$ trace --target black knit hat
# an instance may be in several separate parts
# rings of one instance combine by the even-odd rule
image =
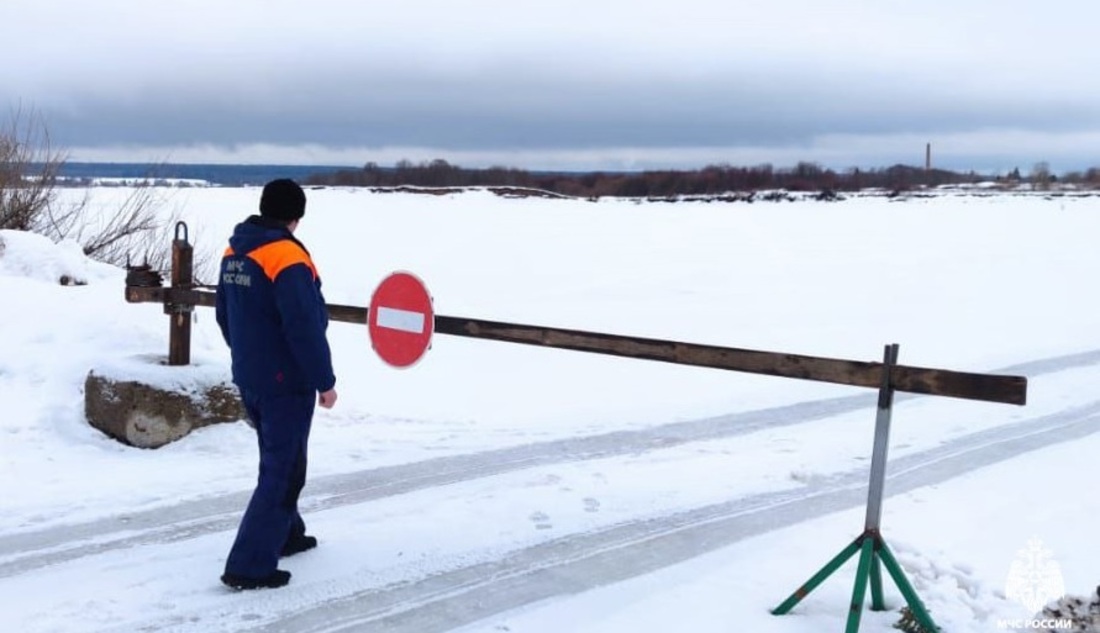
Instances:
[[[305,213],[306,197],[304,191],[297,183],[290,179],[283,178],[270,181],[264,187],[261,195],[259,207],[262,216],[288,222],[300,219]]]

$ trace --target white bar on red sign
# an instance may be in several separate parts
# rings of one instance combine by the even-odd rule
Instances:
[[[418,312],[386,307],[379,307],[376,322],[378,326],[417,334],[423,333],[425,326],[425,314]]]

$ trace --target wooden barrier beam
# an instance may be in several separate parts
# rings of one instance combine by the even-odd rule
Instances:
[[[436,315],[435,331],[446,334],[659,361],[687,365],[872,388],[878,388],[882,380],[882,363],[866,362],[705,345],[589,332],[441,316]],[[897,391],[1021,405],[1026,403],[1027,377],[971,373],[898,365],[891,371],[891,382]]]
[[[670,363],[879,389],[882,381],[882,363],[857,361],[715,346],[483,320],[435,315],[435,332],[442,334],[658,361]],[[1027,377],[973,373],[898,365],[891,370],[891,384],[896,391],[1020,405],[1026,404]],[[214,307],[215,293],[208,291],[127,286],[126,301],[184,304]],[[329,320],[362,324],[367,323],[367,308],[329,304]]]

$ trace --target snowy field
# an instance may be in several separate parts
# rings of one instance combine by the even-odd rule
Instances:
[[[87,425],[83,414],[83,380],[91,369],[167,354],[167,319],[158,305],[124,303],[124,271],[86,261],[73,244],[54,245],[37,236],[0,231],[0,481],[0,631],[128,632],[369,631],[493,633],[727,631],[806,633],[843,630],[855,572],[854,559],[785,617],[769,612],[861,532],[875,412],[872,390],[441,336],[416,367],[396,371],[376,359],[363,326],[335,323],[330,327],[340,400],[315,418],[303,511],[321,547],[283,562],[294,578],[284,590],[232,593],[217,581],[257,470],[254,434],[243,422],[204,428],[158,451],[125,447]],[[1047,549],[1068,594],[1092,595],[1100,579],[1096,458],[1100,451],[1100,248],[1100,198],[949,194],[900,202],[868,196],[839,202],[729,204],[507,199],[482,192],[437,196],[312,189],[299,236],[314,253],[328,302],[365,306],[376,284],[394,270],[410,270],[426,281],[440,314],[876,362],[886,344],[899,343],[901,364],[1028,376],[1028,405],[1021,407],[942,398],[899,396],[895,409],[883,532],[933,616],[944,631],[985,632],[1034,614],[1005,592],[1011,569],[1035,538]],[[200,259],[216,260],[233,225],[257,208],[259,189],[163,189],[161,207],[186,219]],[[173,369],[181,382],[228,373],[228,356],[209,308],[196,311],[192,368]],[[865,612],[861,631],[890,633],[905,602],[887,582],[887,612]],[[128,194],[125,188],[90,189],[94,209],[111,209]],[[89,283],[63,288],[56,280],[67,272]]]

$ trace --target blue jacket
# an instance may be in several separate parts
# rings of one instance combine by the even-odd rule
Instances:
[[[335,380],[326,333],[328,317],[319,277],[307,250],[284,226],[259,216],[253,216],[236,226],[221,263],[216,299],[216,320],[231,351],[233,380],[241,389],[260,394],[278,394],[324,392],[334,388]]]

